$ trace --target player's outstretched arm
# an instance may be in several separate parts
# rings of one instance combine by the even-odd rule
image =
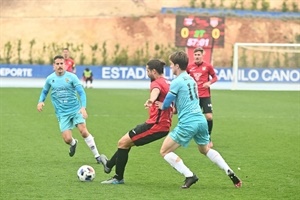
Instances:
[[[150,97],[149,98],[144,104],[145,109],[150,108],[155,101],[158,97],[160,93],[160,90],[158,88],[154,88],[154,90],[153,88],[150,94]]]

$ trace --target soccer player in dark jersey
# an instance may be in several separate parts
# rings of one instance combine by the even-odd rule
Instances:
[[[103,184],[124,184],[124,173],[125,169],[128,159],[128,155],[131,147],[136,146],[140,146],[145,145],[152,142],[164,137],[169,133],[171,125],[171,121],[173,112],[173,108],[171,107],[163,111],[158,109],[155,105],[155,101],[163,101],[165,97],[169,90],[169,81],[165,79],[163,74],[165,63],[157,59],[153,59],[148,62],[146,66],[147,74],[151,81],[150,88],[150,95],[149,99],[145,102],[144,106],[149,112],[149,118],[143,123],[138,125],[125,134],[118,142],[118,149],[109,161],[104,155],[100,155],[104,168],[105,173],[110,173],[113,167],[115,166],[115,175],[111,179],[101,182]],[[107,160],[107,163],[103,162],[103,160]]]
[[[73,73],[76,73],[75,63],[73,59],[70,57],[70,53],[68,48],[64,48],[63,51],[64,60],[66,69],[66,71]]]
[[[218,80],[217,76],[212,65],[210,63],[203,61],[203,57],[204,51],[202,47],[198,47],[194,49],[194,63],[189,64],[186,71],[193,77],[196,82],[198,86],[199,103],[202,110],[206,118],[208,125],[208,129],[210,137],[210,141],[209,146],[212,148],[213,144],[211,140],[211,136],[213,125],[213,110],[211,98],[210,86]]]

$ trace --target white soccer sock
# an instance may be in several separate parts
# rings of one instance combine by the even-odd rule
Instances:
[[[72,146],[74,146],[76,143],[75,139],[72,137],[72,140],[70,144]]]
[[[230,168],[221,155],[216,150],[212,149],[210,149],[207,153],[206,155],[211,161],[219,166],[219,168],[223,169],[224,170],[226,174],[228,174],[228,170],[232,170]]]
[[[94,139],[94,138],[91,134],[86,138],[84,139],[86,143],[92,152],[94,154],[95,158],[99,156],[100,156],[100,155],[96,146]]]
[[[173,152],[169,152],[171,153],[166,154],[164,157],[165,160],[174,168],[180,173],[184,175],[186,177],[191,177],[193,176],[193,172],[185,165],[180,157]]]

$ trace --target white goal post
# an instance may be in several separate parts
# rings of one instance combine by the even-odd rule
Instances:
[[[284,43],[234,43],[233,57],[232,80],[232,85],[231,89],[234,90],[238,89],[242,82],[246,84],[252,83],[252,86],[260,82],[260,84],[264,83],[267,87],[282,84],[287,84],[295,86],[296,90],[300,88],[300,82],[299,78],[300,74],[300,44]],[[259,80],[254,78],[251,81],[251,75],[248,81],[241,81],[243,73],[252,73],[251,72],[257,73],[253,70],[257,70],[260,74],[261,69],[267,69],[261,73],[267,74],[275,72],[276,74],[267,81],[260,77]],[[275,77],[279,77],[278,73],[285,78],[285,83],[281,82],[283,78],[276,78],[280,80],[278,81]],[[245,71],[241,72],[242,67]]]

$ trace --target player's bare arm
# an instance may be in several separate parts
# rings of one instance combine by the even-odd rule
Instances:
[[[154,90],[153,88],[150,94],[150,97],[149,98],[144,104],[145,109],[147,109],[152,106],[152,105],[156,100],[158,97],[160,93],[160,90],[158,88],[154,88]]]

